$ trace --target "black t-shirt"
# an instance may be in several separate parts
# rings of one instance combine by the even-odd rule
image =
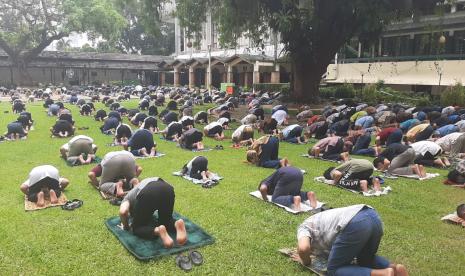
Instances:
[[[132,122],[137,125],[138,125],[138,124],[143,122],[148,116],[147,114],[143,113],[138,113],[135,117],[134,121]]]
[[[198,142],[202,141],[203,137],[203,133],[198,130],[194,128],[191,129],[186,131],[182,134],[182,141],[181,146],[184,148],[191,149],[193,148],[193,144]]]
[[[59,120],[63,120],[67,121],[71,124],[75,123],[73,121],[72,115],[70,114],[64,113],[66,114],[62,114],[59,116]]]
[[[131,128],[126,124],[120,124],[116,129],[116,138],[119,139],[124,138],[122,137],[131,138],[132,134]]]
[[[58,120],[55,124],[53,128],[53,129],[55,133],[69,131],[67,132],[72,132],[72,125],[69,121],[65,120]]]
[[[166,134],[166,138],[170,140],[176,135],[180,136],[182,133],[182,124],[181,124],[177,122],[174,122],[169,125],[168,126],[168,130]]]
[[[114,117],[118,119],[118,121],[121,121],[121,117],[120,113],[119,113],[116,111],[112,111],[108,113],[108,117]]]
[[[150,116],[146,118],[145,117],[144,123],[144,127],[145,129],[149,129],[150,127],[157,128],[157,119],[154,117]]]
[[[178,115],[174,112],[171,111],[167,113],[163,118],[163,122],[166,124],[170,124],[170,123],[178,120]]]
[[[129,147],[133,150],[138,150],[142,148],[147,148],[145,149],[149,152],[154,147],[155,143],[154,144],[153,136],[151,132],[145,129],[138,129],[133,135],[128,142]]]
[[[102,118],[102,119],[106,117],[107,115],[105,110],[100,109],[100,110],[97,111],[95,117],[96,118]]]

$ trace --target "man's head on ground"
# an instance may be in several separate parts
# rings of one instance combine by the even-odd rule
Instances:
[[[258,164],[259,160],[258,153],[254,150],[248,150],[247,153],[247,161],[253,164]]]
[[[330,168],[326,169],[323,175],[326,178],[324,179],[331,180],[332,180],[332,173],[335,168],[336,167],[328,167]]]
[[[457,207],[456,211],[459,218],[460,216],[460,218],[465,220],[465,204],[461,204]]]
[[[374,159],[373,164],[376,169],[383,171],[387,170],[390,164],[390,161],[386,158],[382,157],[378,157]]]

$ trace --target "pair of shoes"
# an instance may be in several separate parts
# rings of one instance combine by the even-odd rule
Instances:
[[[204,188],[212,188],[214,184],[212,181],[208,181],[202,184],[203,189]]]
[[[180,268],[185,271],[189,271],[193,269],[193,265],[201,265],[203,262],[203,256],[197,251],[191,251],[188,256],[182,255],[183,254],[177,255],[175,259],[176,265]]]
[[[215,148],[215,150],[224,150],[224,147],[221,145],[216,145]]]
[[[82,206],[83,205],[83,201],[82,200],[74,199],[71,201],[67,201],[63,206],[62,204],[62,209],[65,210],[70,210],[68,211],[74,210]]]

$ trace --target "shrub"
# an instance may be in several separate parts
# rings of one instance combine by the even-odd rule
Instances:
[[[337,86],[335,92],[334,96],[337,98],[353,98],[355,95],[355,90],[352,84],[344,84],[340,86]]]
[[[253,88],[257,91],[258,90],[259,91],[278,92],[285,92],[290,90],[290,84],[288,83],[260,83],[258,84],[253,84]]]
[[[336,95],[335,94],[336,87],[321,87],[319,90],[320,94],[320,97],[327,99],[332,98]]]
[[[441,105],[445,106],[456,105],[464,107],[465,105],[465,89],[462,85],[461,83],[457,83],[456,85],[448,88],[444,91],[441,94],[440,101]]]
[[[362,90],[362,92],[360,96],[360,99],[364,102],[371,105],[374,105],[378,103],[380,94],[379,93],[376,85],[366,85]]]

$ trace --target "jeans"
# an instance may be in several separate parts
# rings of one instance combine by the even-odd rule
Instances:
[[[340,155],[343,151],[344,143],[342,139],[339,139],[336,145],[334,146],[328,146],[326,152],[323,153],[322,158],[324,159],[337,161],[340,160]]]
[[[271,138],[270,136],[268,143],[262,145],[261,148],[262,151],[260,155],[260,160],[259,164],[261,167],[268,168],[279,168],[280,166],[280,159],[278,158],[279,146],[279,139],[276,137],[272,136]]]
[[[376,255],[383,233],[382,224],[378,215],[375,210],[368,208],[361,210],[349,223],[342,232],[338,235],[333,244],[328,259],[328,275],[360,276],[363,275],[369,276],[372,269],[383,269],[389,267],[389,261],[382,257]],[[353,265],[350,263],[357,257],[357,264]]]
[[[369,147],[371,142],[371,138],[370,134],[366,134],[361,136],[357,139],[357,140],[351,153],[357,155],[365,155],[374,156],[376,153],[374,149]]]
[[[397,143],[401,143],[403,135],[402,130],[398,129],[399,130],[396,130],[389,135],[386,141],[386,146],[389,146],[390,144]]]

